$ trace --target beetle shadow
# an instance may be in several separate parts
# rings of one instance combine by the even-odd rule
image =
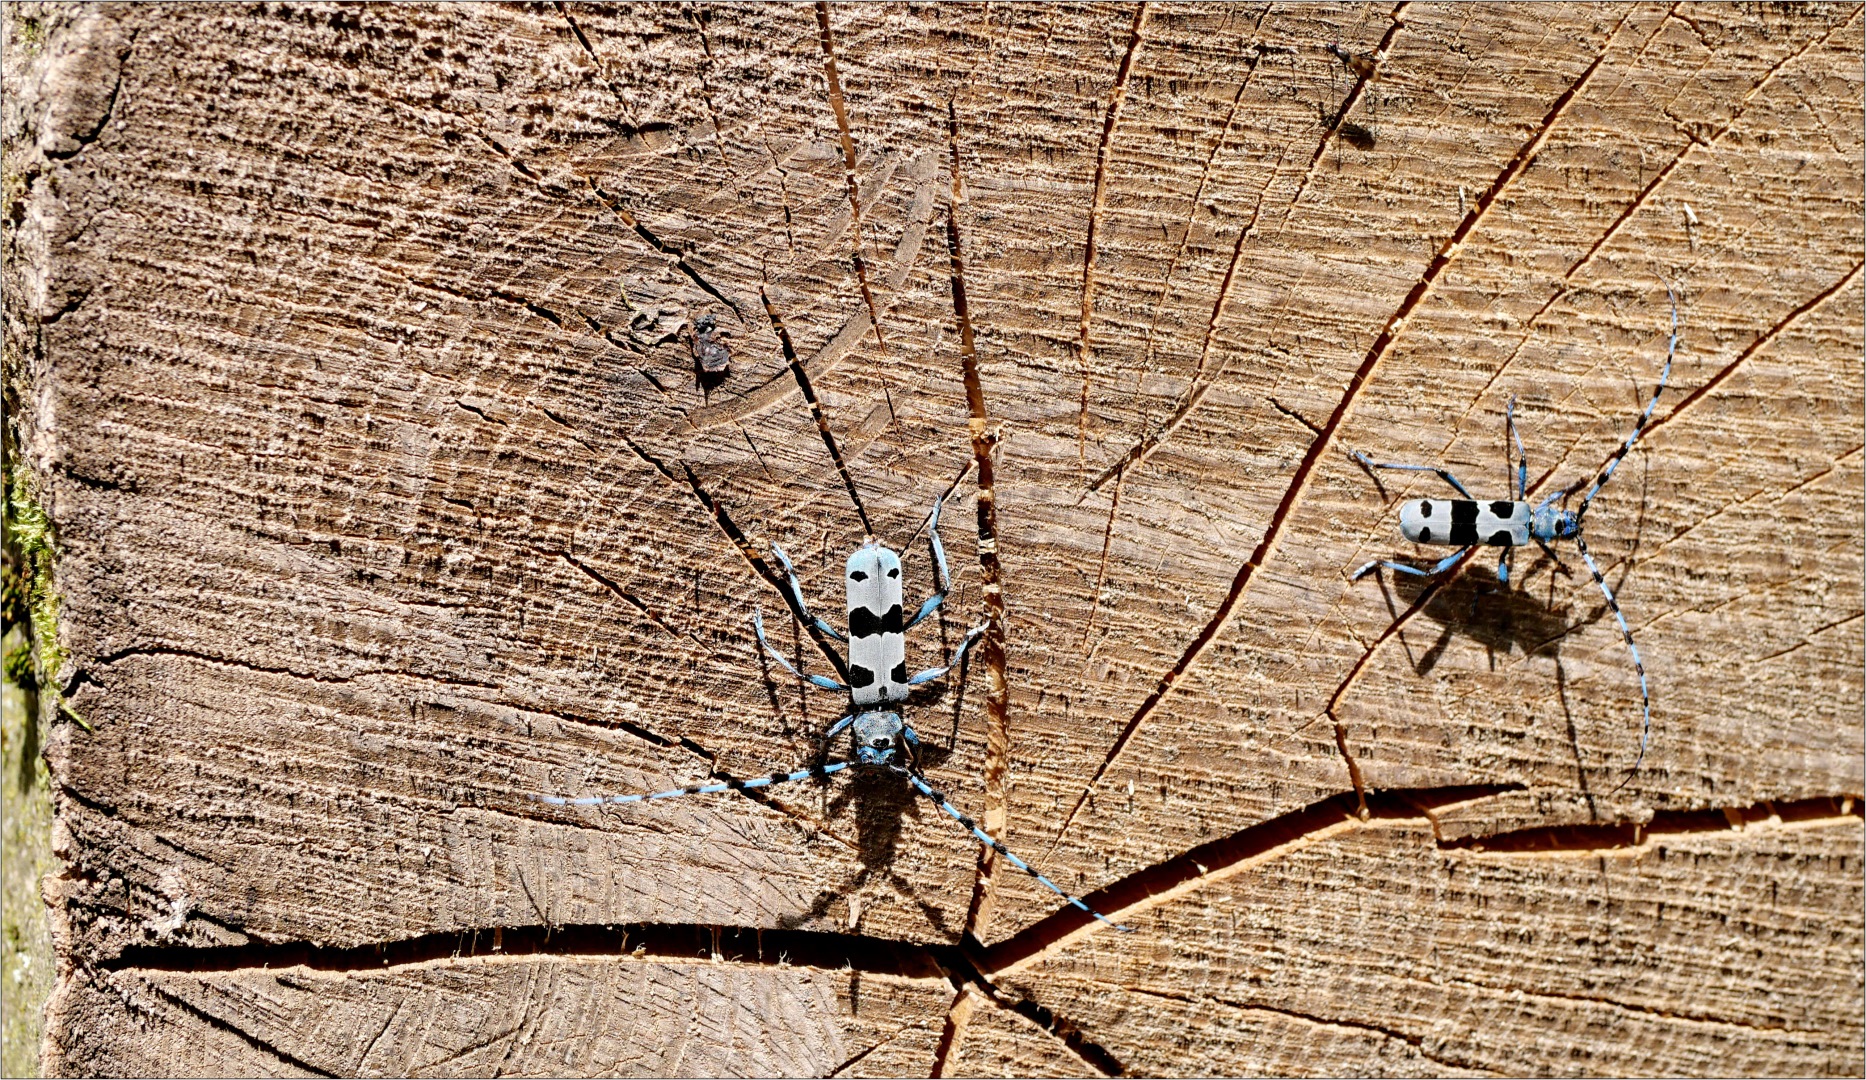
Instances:
[[[1554,663],[1556,688],[1580,792],[1593,812],[1596,801],[1569,696],[1569,679],[1561,653],[1562,642],[1580,629],[1611,618],[1611,610],[1584,571],[1574,576],[1596,594],[1592,603],[1557,604],[1558,579],[1565,576],[1544,556],[1528,564],[1514,567],[1515,585],[1505,586],[1479,566],[1434,589],[1432,581],[1406,576],[1391,589],[1383,579],[1383,589],[1394,618],[1425,596],[1419,616],[1437,624],[1437,636],[1424,650],[1416,652],[1404,633],[1397,634],[1415,674],[1424,675],[1432,671],[1454,639],[1461,636],[1484,646],[1491,671],[1496,669],[1500,655],[1546,656]],[[1617,593],[1630,570],[1630,559],[1619,566],[1616,579],[1610,583]]]
[[[949,925],[945,912],[918,895],[917,887],[894,869],[904,818],[911,816],[917,819],[931,806],[903,777],[883,769],[849,769],[840,787],[827,799],[822,817],[826,821],[852,812],[856,830],[856,855],[862,867],[846,884],[820,891],[804,911],[778,920],[781,927],[789,930],[825,918],[836,901],[862,889],[873,878],[882,878],[896,894],[917,906],[929,923],[941,936],[956,939],[959,932]],[[957,719],[968,680],[969,654],[955,671],[949,684],[944,680],[914,690],[898,707],[908,724],[916,710],[930,716],[949,694],[953,698],[954,721],[952,736],[943,744],[922,738],[915,766],[918,771],[941,764],[951,756],[957,735]],[[842,760],[850,748],[841,735],[834,744],[819,743],[814,749],[815,761]],[[931,807],[941,821],[949,820],[935,807]]]
[[[1496,579],[1488,566],[1472,567],[1447,583],[1405,575],[1396,582],[1381,579],[1390,614],[1397,620],[1403,611],[1425,599],[1417,615],[1436,625],[1439,631],[1429,646],[1417,652],[1402,630],[1398,636],[1416,675],[1431,673],[1453,640],[1461,636],[1485,647],[1490,668],[1514,652],[1526,656],[1544,654],[1559,662],[1561,644],[1569,635],[1612,616],[1603,596],[1590,603],[1559,602],[1557,592],[1569,586],[1561,578],[1593,588],[1586,571],[1564,573],[1543,556],[1525,566],[1520,560],[1511,572],[1516,583],[1507,586]],[[1631,568],[1623,562],[1610,586],[1617,592]]]
[[[1396,620],[1403,611],[1425,600],[1416,616],[1436,625],[1436,637],[1419,652],[1403,631],[1398,636],[1416,675],[1430,674],[1455,638],[1463,637],[1484,646],[1492,671],[1497,666],[1499,654],[1506,657],[1515,652],[1526,656],[1543,651],[1558,659],[1561,640],[1585,623],[1572,620],[1572,605],[1555,606],[1551,594],[1538,595],[1538,577],[1547,576],[1551,583],[1559,572],[1543,575],[1535,572],[1549,568],[1545,557],[1515,587],[1505,586],[1481,568],[1473,568],[1445,584],[1406,575],[1388,585],[1382,582],[1390,610]]]
[[[857,893],[873,878],[883,879],[897,895],[917,906],[930,925],[941,935],[955,939],[958,933],[948,924],[945,912],[918,895],[915,885],[894,869],[903,819],[909,815],[918,817],[922,809],[915,804],[921,797],[900,777],[884,770],[851,770],[845,783],[827,802],[824,818],[836,817],[852,807],[856,828],[857,857],[862,866],[846,883],[819,891],[804,911],[777,919],[780,928],[793,929],[824,919],[836,901]],[[850,932],[859,932],[859,916],[851,918]]]
[[[1578,787],[1588,807],[1590,816],[1594,820],[1599,820],[1599,812],[1595,794],[1588,779],[1588,770],[1581,751],[1579,736],[1568,694],[1568,680],[1564,664],[1558,656],[1555,661],[1557,696],[1563,715],[1570,748],[1573,755]]]

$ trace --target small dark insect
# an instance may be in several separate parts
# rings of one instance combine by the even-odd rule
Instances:
[[[718,329],[716,317],[710,313],[699,317],[693,325],[692,342],[696,376],[703,390],[708,392],[723,383],[730,374],[731,352],[725,340],[729,335],[726,331]]]
[[[1324,48],[1339,59],[1350,73],[1361,79],[1372,81],[1375,77],[1380,54],[1369,55],[1352,53],[1340,47],[1338,43],[1331,43]]]
[[[1375,135],[1370,129],[1352,122],[1344,122],[1340,125],[1339,132],[1343,140],[1358,150],[1367,151],[1373,149],[1376,143]]]

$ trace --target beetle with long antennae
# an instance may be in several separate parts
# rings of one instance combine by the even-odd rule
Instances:
[[[1455,546],[1460,549],[1426,569],[1390,560],[1373,560],[1359,567],[1351,577],[1355,581],[1381,567],[1419,577],[1435,577],[1457,564],[1473,546],[1485,545],[1503,548],[1497,567],[1498,581],[1507,584],[1513,550],[1534,543],[1558,565],[1562,565],[1550,543],[1564,539],[1572,540],[1609,605],[1630,652],[1639,679],[1642,698],[1642,726],[1638,756],[1615,792],[1637,773],[1649,745],[1651,722],[1650,693],[1644,668],[1622,609],[1589,551],[1581,530],[1591,503],[1640,436],[1665,388],[1678,344],[1676,296],[1670,289],[1671,323],[1666,360],[1653,395],[1638,418],[1631,433],[1611,457],[1573,512],[1564,508],[1573,487],[1561,488],[1533,505],[1527,499],[1527,459],[1513,421],[1514,399],[1506,413],[1506,428],[1517,455],[1514,500],[1479,501],[1443,467],[1376,462],[1357,450],[1349,455],[1367,468],[1434,473],[1464,497],[1457,499],[1415,499],[1402,504],[1399,515],[1402,534],[1414,543]],[[1510,446],[1506,441],[1506,467]]]
[[[942,677],[957,665],[985,628],[976,626],[965,635],[947,664],[909,675],[905,662],[904,633],[938,611],[950,589],[950,578],[937,527],[943,496],[935,502],[927,526],[936,575],[936,592],[903,622],[901,557],[871,536],[847,560],[845,571],[848,624],[847,636],[807,610],[794,567],[783,551],[774,545],[772,552],[785,573],[790,602],[805,621],[835,639],[848,642],[847,684],[826,676],[802,673],[771,646],[765,636],[761,612],[754,608],[752,624],[761,647],[787,671],[819,688],[848,694],[852,709],[825,732],[825,744],[848,732],[851,741],[852,759],[749,779],[721,775],[718,780],[655,793],[592,797],[534,796],[543,803],[567,806],[627,804],[693,795],[755,789],[850,770],[882,770],[898,775],[986,846],[1078,909],[1118,929],[1130,932],[1067,892],[1008,849],[927,782],[918,765],[919,736],[899,713],[912,689]]]

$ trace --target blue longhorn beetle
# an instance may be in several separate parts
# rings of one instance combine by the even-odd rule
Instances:
[[[1628,647],[1640,682],[1643,715],[1639,753],[1621,786],[1636,773],[1648,748],[1650,729],[1650,698],[1646,674],[1625,616],[1582,536],[1583,521],[1592,501],[1639,438],[1666,385],[1678,342],[1676,296],[1668,289],[1671,305],[1671,326],[1666,360],[1654,393],[1623,444],[1618,448],[1573,512],[1558,506],[1575,488],[1565,486],[1532,505],[1527,499],[1527,459],[1513,420],[1514,398],[1506,412],[1506,428],[1518,454],[1514,500],[1479,501],[1444,467],[1376,462],[1357,450],[1350,455],[1367,468],[1435,473],[1458,492],[1462,499],[1415,499],[1402,504],[1399,517],[1402,534],[1414,543],[1455,546],[1460,549],[1426,569],[1388,560],[1372,560],[1354,571],[1353,581],[1381,567],[1420,577],[1434,577],[1453,567],[1476,544],[1502,547],[1496,577],[1507,586],[1513,551],[1535,543],[1563,570],[1567,570],[1550,545],[1554,540],[1571,539],[1606,599]],[[1506,441],[1506,473],[1509,447]]]
[[[571,806],[621,804],[750,789],[834,774],[851,768],[887,770],[902,777],[985,845],[1073,906],[1118,929],[1131,932],[1071,895],[1008,849],[927,782],[918,769],[919,736],[898,712],[912,689],[942,677],[958,664],[986,627],[977,625],[964,636],[948,664],[909,675],[905,662],[904,634],[938,610],[950,589],[949,573],[938,531],[943,496],[934,503],[929,522],[929,538],[937,576],[936,591],[903,623],[900,556],[871,536],[848,558],[845,572],[848,624],[847,636],[808,611],[794,567],[779,546],[771,549],[785,573],[791,600],[804,619],[834,639],[847,642],[849,683],[797,670],[766,640],[761,612],[755,607],[751,622],[760,645],[783,669],[821,689],[848,693],[852,709],[826,731],[825,744],[848,731],[854,758],[810,768],[747,779],[722,775],[718,781],[649,794],[577,798],[537,796],[543,803]]]

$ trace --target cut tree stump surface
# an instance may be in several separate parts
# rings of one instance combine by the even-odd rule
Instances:
[[[57,530],[60,668],[49,740],[62,874],[47,880],[62,974],[49,1006],[44,1067],[66,1073],[818,1075],[1216,1073],[1852,1074],[1862,1060],[1862,15],[1859,5],[407,7],[298,4],[6,7],[6,400],[13,444]],[[909,665],[929,667],[986,613],[975,446],[988,454],[1006,616],[974,660],[910,706],[931,783],[1133,934],[1092,925],[884,773],[604,810],[543,806],[533,795],[629,793],[807,765],[842,706],[760,655],[747,619],[756,606],[793,663],[831,670],[773,584],[772,543],[794,557],[809,605],[840,623],[842,562],[866,529],[904,553],[910,604],[932,585],[921,521],[942,491],[955,592],[909,639]],[[1504,588],[1486,548],[1439,583],[1349,574],[1369,558],[1419,559],[1396,526],[1399,501],[1444,493],[1430,474],[1370,474],[1348,456],[1445,464],[1482,498],[1505,498],[1504,411],[1514,400],[1535,499],[1591,480],[1626,436],[1665,361],[1673,288],[1681,341],[1651,425],[1588,515],[1586,540],[1624,608],[1653,690],[1651,750],[1623,788],[1640,740],[1639,686],[1617,624],[1568,541],[1565,574],[1529,548]],[[729,335],[731,375],[700,387],[689,330],[709,313]],[[841,459],[833,459],[759,296],[781,317]]]

